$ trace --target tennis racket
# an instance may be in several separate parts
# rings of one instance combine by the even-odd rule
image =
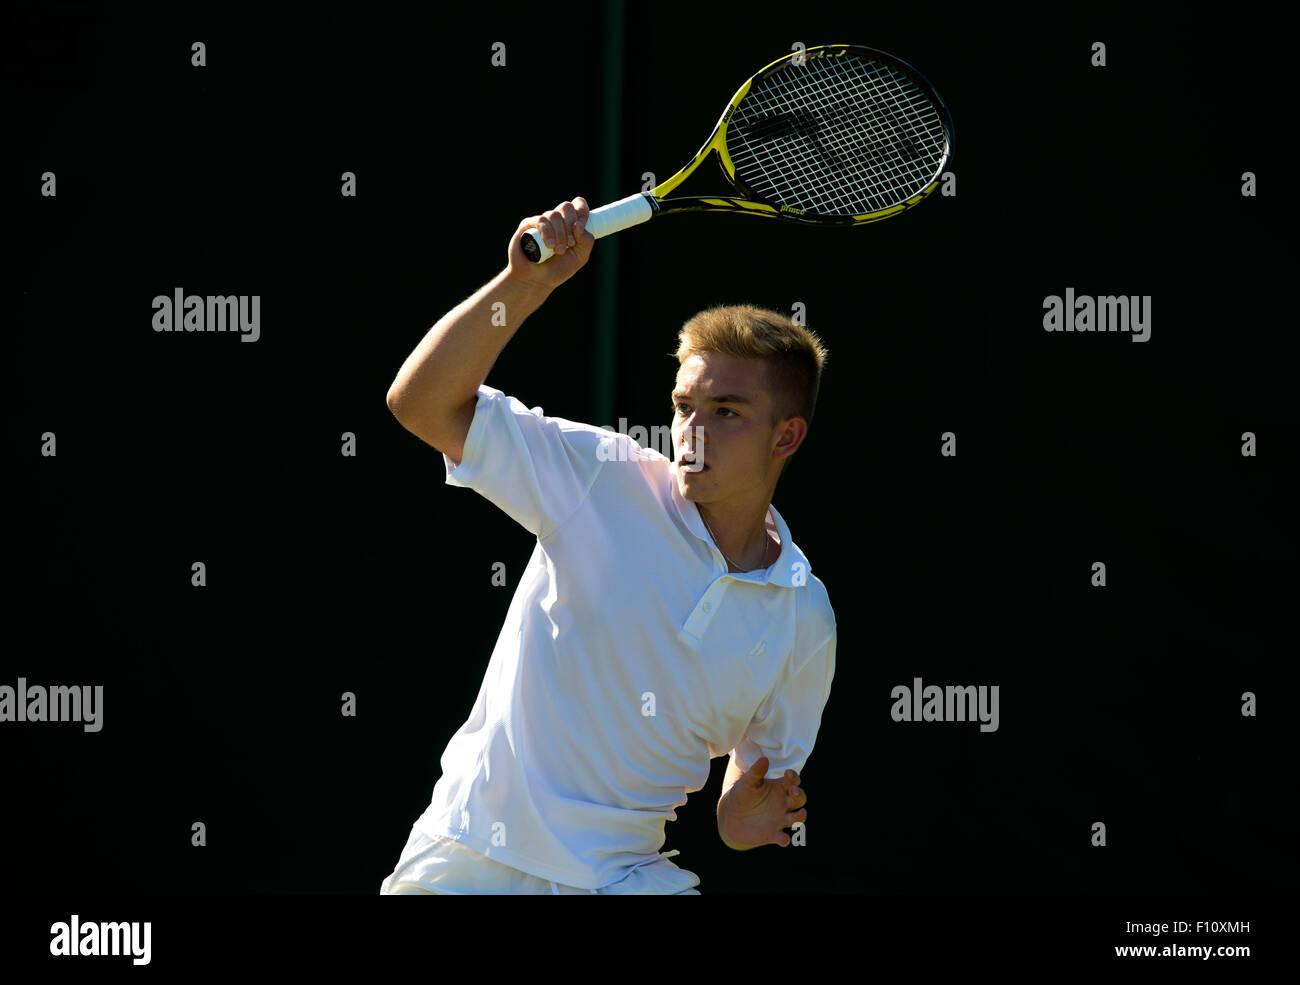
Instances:
[[[689,164],[648,193],[639,193],[591,211],[585,228],[597,239],[646,221],[658,214],[691,211],[733,212],[819,225],[861,225],[894,216],[918,204],[934,190],[952,153],[953,127],[948,109],[933,86],[910,65],[886,53],[858,45],[832,44],[796,51],[764,67],[740,87],[722,113],[713,132]],[[740,197],[670,196],[709,156],[715,156],[727,181],[740,193]],[[532,228],[520,236],[522,250],[531,262],[545,262],[553,253]]]

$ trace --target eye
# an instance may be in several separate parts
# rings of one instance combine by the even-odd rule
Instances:
[[[673,403],[673,408],[675,412],[685,416],[689,416],[689,404],[682,402]],[[719,408],[718,414],[726,413],[731,416],[740,416],[734,409],[727,407]]]

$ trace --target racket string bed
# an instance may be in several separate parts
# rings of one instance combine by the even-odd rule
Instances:
[[[728,149],[738,175],[760,195],[780,205],[818,214],[860,214],[890,207],[929,185],[946,154],[946,137],[943,121],[927,97],[907,76],[890,67],[854,57],[810,58],[801,66],[789,65],[759,81],[742,102],[728,127]]]
[[[889,161],[864,162],[858,154],[859,175],[839,169],[833,172],[813,162],[819,151],[814,139],[838,135],[842,144],[861,146],[887,133],[882,123],[875,123],[871,129],[841,127],[838,131],[830,128],[806,141],[785,141],[747,150],[768,179],[767,186],[775,194],[783,194],[785,204],[808,211],[827,213],[864,211],[864,204],[875,210],[897,202],[901,191],[908,193],[932,179],[931,171],[913,166],[905,172],[901,166],[902,156],[894,153],[893,176],[885,174]],[[915,138],[924,136],[915,126],[922,118],[917,105],[930,109],[923,95],[913,90],[908,106],[897,101],[901,85],[908,85],[905,76],[895,75],[891,89],[886,89],[859,64],[853,65],[855,78],[849,79],[846,72],[821,71],[822,77],[791,86],[787,71],[779,74],[772,94],[759,93],[755,105],[761,110],[803,113],[805,118],[820,109],[828,119],[852,116],[854,103],[873,108],[862,96],[869,91],[883,105],[881,98],[892,99],[899,114],[914,125],[900,136],[908,141],[914,158],[919,158]],[[781,182],[763,166],[760,150],[779,151],[783,157],[774,166],[791,172],[791,178]],[[942,125],[935,114],[940,152],[934,158],[942,159]],[[883,198],[870,195],[872,184],[889,192]],[[808,97],[820,83],[822,99],[811,103]],[[899,139],[897,115],[889,134]],[[802,156],[791,155],[802,149]],[[828,101],[826,93],[835,93]],[[833,110],[828,104],[839,103]]]
[[[767,187],[786,204],[803,210],[822,213],[861,212],[887,207],[900,198],[900,190],[912,191],[920,178],[929,181],[930,175],[913,168],[904,172],[901,155],[864,161],[861,154],[857,154],[858,174],[839,169],[832,171],[825,166],[825,155],[818,155],[814,140],[837,135],[844,150],[852,151],[870,143],[885,133],[882,123],[876,122],[868,129],[860,125],[817,133],[811,140],[777,142],[766,149],[779,151],[782,157],[774,166],[794,173],[785,181],[773,180],[771,172],[767,172]],[[813,112],[825,108],[807,100],[807,87],[793,87],[787,84],[776,88],[776,95],[785,97],[780,104],[768,99],[767,105],[788,112],[794,104]],[[863,86],[851,87],[841,78],[826,89],[837,93],[842,108],[848,100],[859,96]],[[916,120],[919,115],[915,109],[898,104],[895,93],[884,93],[893,98],[902,116]],[[841,118],[850,114],[841,108],[835,113]],[[882,89],[877,83],[872,95],[881,95]],[[762,158],[755,153],[755,160],[762,169]],[[912,126],[908,139],[916,136],[916,128]],[[871,194],[872,185],[882,190]]]

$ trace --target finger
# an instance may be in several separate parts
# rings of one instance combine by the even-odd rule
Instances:
[[[785,823],[781,826],[784,828],[791,828],[796,824],[806,822],[807,814],[805,809],[785,814]]]
[[[787,807],[791,809],[802,807],[807,801],[806,795],[800,788],[795,787],[788,790],[787,801]]]
[[[745,778],[754,786],[758,786],[762,784],[769,765],[769,761],[767,757],[763,756],[756,760],[747,773]]]
[[[581,196],[576,196],[573,202],[576,218],[574,232],[575,238],[581,242],[594,242],[594,237],[587,233],[587,225],[590,215],[590,209],[585,199]]]
[[[542,214],[529,221],[534,228],[538,236],[546,247],[554,252],[554,236],[549,223],[546,219],[545,214]]]
[[[564,226],[562,214],[555,210],[551,210],[543,214],[543,221],[548,228],[550,238],[547,243],[556,255],[563,255],[567,248],[567,233]]]
[[[552,225],[555,232],[557,244],[557,252],[563,255],[573,243],[569,232],[562,206],[553,211]]]
[[[572,202],[565,202],[559,207],[565,226],[564,234],[566,238],[566,242],[569,247],[576,245],[575,232],[575,228],[577,221],[576,210]]]

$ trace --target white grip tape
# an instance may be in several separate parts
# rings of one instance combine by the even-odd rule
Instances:
[[[654,215],[654,209],[645,195],[638,193],[601,207],[590,212],[585,228],[597,239],[649,220]],[[540,251],[539,263],[544,262],[552,256],[553,252],[544,242],[535,229],[529,229],[526,234],[531,236],[536,242]]]

